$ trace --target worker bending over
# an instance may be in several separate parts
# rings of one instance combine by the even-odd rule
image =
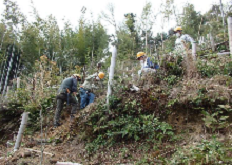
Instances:
[[[137,60],[141,61],[140,62],[141,68],[142,69],[138,71],[138,74],[141,75],[141,73],[152,72],[150,73],[155,72],[156,72],[156,71],[159,67],[160,66],[152,62],[150,57],[147,57],[145,53],[143,52],[138,52],[137,55]]]
[[[94,102],[95,94],[93,93],[93,89],[97,89],[98,87],[96,86],[96,82],[99,81],[99,80],[104,78],[104,73],[102,72],[98,73],[96,73],[87,77],[86,79],[85,77],[85,80],[83,84],[80,88],[81,105],[80,108],[82,109],[89,105],[90,104]]]
[[[57,127],[61,125],[60,120],[60,115],[63,108],[64,101],[67,105],[71,104],[72,106],[70,118],[71,122],[73,121],[74,116],[75,115],[78,107],[78,101],[76,97],[77,91],[77,85],[78,81],[81,81],[81,76],[78,74],[73,74],[72,76],[63,80],[61,85],[58,91],[57,100],[57,107],[55,112],[54,121],[54,126]]]

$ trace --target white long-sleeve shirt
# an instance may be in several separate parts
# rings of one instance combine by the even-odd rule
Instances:
[[[89,76],[85,78],[85,80],[82,86],[83,88],[87,90],[96,89],[99,87],[95,86],[96,81],[94,80],[97,76],[97,73],[94,74]]]
[[[193,43],[194,41],[192,37],[190,35],[186,34],[184,35],[182,35],[176,39],[175,44],[175,48],[181,48],[182,50],[183,47],[182,42],[189,42]]]
[[[191,43],[195,42],[193,38],[189,35],[187,34],[183,34],[185,35],[182,35],[176,39],[175,44],[175,49],[176,53],[183,53],[183,52],[185,49],[183,43],[184,42],[191,42]]]

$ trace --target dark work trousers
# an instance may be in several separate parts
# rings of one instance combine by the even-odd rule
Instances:
[[[60,115],[62,111],[64,102],[67,102],[67,93],[61,93],[59,94],[58,94],[56,98],[57,98],[57,106],[54,118],[54,125],[60,124],[59,123],[60,119]],[[69,102],[72,106],[71,112],[71,116],[74,116],[72,115],[76,114],[78,106],[78,101],[71,93],[69,96]]]

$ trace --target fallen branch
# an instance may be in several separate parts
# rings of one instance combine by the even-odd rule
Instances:
[[[27,148],[24,149],[34,152],[41,153],[41,151]],[[52,157],[56,155],[55,154],[47,152],[42,152],[45,154],[52,156]]]

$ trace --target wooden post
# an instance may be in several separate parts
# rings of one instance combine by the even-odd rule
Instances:
[[[196,60],[196,42],[193,42],[192,45],[192,54],[193,60]]]
[[[22,136],[26,126],[28,118],[28,114],[30,114],[28,112],[24,112],[22,116],[22,119],[20,127],[18,132],[17,139],[15,144],[14,151],[17,151],[19,148],[22,140]]]
[[[232,57],[232,17],[228,17],[228,29],[229,41],[230,53]]]
[[[210,33],[210,40],[212,51],[215,51],[215,44],[214,39],[212,35],[212,33]]]
[[[7,100],[9,94],[10,86],[8,86],[6,87],[5,100]]]
[[[20,77],[17,77],[17,89],[21,88],[20,87]]]
[[[210,49],[211,47],[210,38],[210,34],[207,34],[207,48]]]

